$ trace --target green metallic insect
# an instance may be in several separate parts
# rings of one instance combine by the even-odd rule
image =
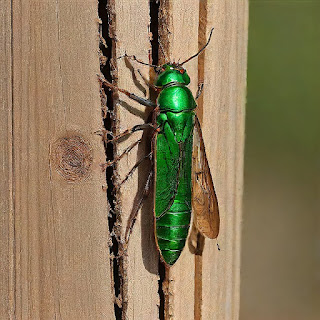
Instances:
[[[217,200],[207,159],[199,121],[195,113],[196,102],[187,86],[190,82],[190,78],[182,65],[199,55],[211,41],[212,29],[206,45],[196,54],[181,63],[167,63],[161,66],[149,65],[155,68],[158,74],[154,87],[159,93],[156,104],[149,100],[137,96],[127,91],[116,87],[103,79],[103,84],[110,89],[117,90],[125,94],[132,99],[144,105],[154,107],[152,124],[137,125],[108,141],[114,141],[133,132],[151,127],[153,129],[152,148],[151,153],[139,161],[133,168],[121,184],[126,180],[145,158],[151,158],[153,162],[153,168],[148,177],[141,200],[130,216],[126,232],[126,241],[128,242],[136,217],[144,199],[149,193],[152,183],[154,183],[154,214],[155,238],[162,262],[168,267],[173,265],[179,257],[185,245],[188,234],[191,218],[191,212],[193,212],[195,225],[202,234],[212,239],[217,237],[219,232],[219,214]],[[107,163],[107,167],[117,161],[135,145],[135,143],[121,155],[113,161]],[[150,65],[139,60],[134,56],[125,56],[140,63]]]

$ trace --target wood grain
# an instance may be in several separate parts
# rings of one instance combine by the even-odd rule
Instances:
[[[0,289],[0,318],[9,319],[13,314],[14,305],[13,296],[14,291],[13,288],[14,275],[13,264],[13,256],[12,252],[14,243],[13,232],[13,197],[12,170],[12,69],[11,22],[11,1],[3,0],[0,3],[0,62],[0,123],[1,127],[0,144],[0,210],[1,214],[0,219]]]
[[[8,242],[6,246],[15,243],[12,251],[4,248],[9,258],[5,259],[5,266],[10,266],[4,288],[6,307],[12,319],[113,319],[113,301],[109,268],[107,231],[106,196],[102,188],[105,178],[100,166],[104,161],[104,151],[100,137],[93,133],[102,127],[99,87],[96,75],[99,71],[98,46],[98,22],[96,1],[73,1],[13,1],[6,19],[7,43],[5,54],[7,81],[7,117],[2,119],[6,125],[7,150],[13,149],[13,158],[11,162],[9,151],[4,167],[7,187],[1,185],[1,192],[7,190],[9,200],[14,189],[12,221],[10,226],[11,205],[5,207]],[[56,152],[56,143],[62,140],[66,143],[61,152]],[[13,121],[10,120],[11,86],[12,90]],[[8,319],[5,312],[0,314],[2,319]],[[12,14],[12,30],[8,22]],[[14,83],[9,82],[12,73]],[[12,126],[13,140],[10,140]]]

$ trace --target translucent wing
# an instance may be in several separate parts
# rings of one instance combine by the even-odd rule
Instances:
[[[194,221],[196,226],[201,233],[207,237],[213,239],[217,237],[219,232],[219,226],[220,222],[218,204],[207,159],[200,125],[198,118],[196,116],[195,121],[193,147],[192,180],[193,191],[192,189],[192,204],[194,216]]]

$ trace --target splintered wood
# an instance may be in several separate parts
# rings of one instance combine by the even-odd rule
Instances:
[[[0,319],[119,319],[115,312],[114,303],[122,307],[122,319],[173,319],[236,320],[239,314],[240,238],[246,72],[247,28],[248,6],[247,0],[163,0],[150,11],[150,0],[108,0],[109,16],[113,18],[110,32],[114,35],[112,60],[116,66],[115,80],[118,86],[145,98],[149,98],[149,88],[145,81],[151,79],[153,70],[134,61],[118,58],[126,53],[150,63],[152,50],[159,50],[159,62],[184,60],[196,53],[205,42],[212,27],[215,27],[211,42],[200,59],[196,58],[184,65],[191,79],[190,88],[195,96],[199,82],[205,82],[197,113],[201,122],[206,150],[220,207],[220,234],[217,240],[203,239],[194,228],[190,228],[189,239],[178,262],[159,280],[159,257],[153,236],[153,197],[151,193],[140,211],[132,232],[127,250],[123,251],[122,269],[119,276],[123,281],[122,294],[115,298],[115,285],[110,266],[108,219],[108,203],[105,190],[106,178],[101,166],[105,161],[105,149],[98,132],[103,129],[99,81],[99,44],[97,2],[92,0],[69,1],[65,0],[49,1],[33,1],[3,0],[0,9],[1,85],[1,183],[0,249],[1,253],[0,290]],[[121,222],[120,231],[123,241],[128,219],[139,199],[149,173],[150,165],[147,159],[132,175],[118,193]],[[117,133],[147,121],[150,111],[119,92],[115,106],[117,118]],[[119,181],[124,178],[136,162],[145,156],[151,141],[140,131],[117,143],[116,156],[138,140],[143,139],[116,166]],[[151,16],[159,31],[159,47],[151,47]]]

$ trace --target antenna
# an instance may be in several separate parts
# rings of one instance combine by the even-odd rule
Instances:
[[[211,38],[214,28],[212,28],[210,32],[209,38],[208,38],[207,42],[202,49],[200,49],[197,53],[190,57],[186,60],[180,64],[179,65],[181,66],[189,61],[194,58],[201,54],[203,51],[208,45],[211,39]]]
[[[137,56],[134,55],[130,56],[125,53],[123,56],[118,57],[118,59],[125,58],[127,58],[135,61],[141,64],[145,65],[155,68],[159,67],[157,65],[153,65],[153,64],[146,63],[135,57]]]

